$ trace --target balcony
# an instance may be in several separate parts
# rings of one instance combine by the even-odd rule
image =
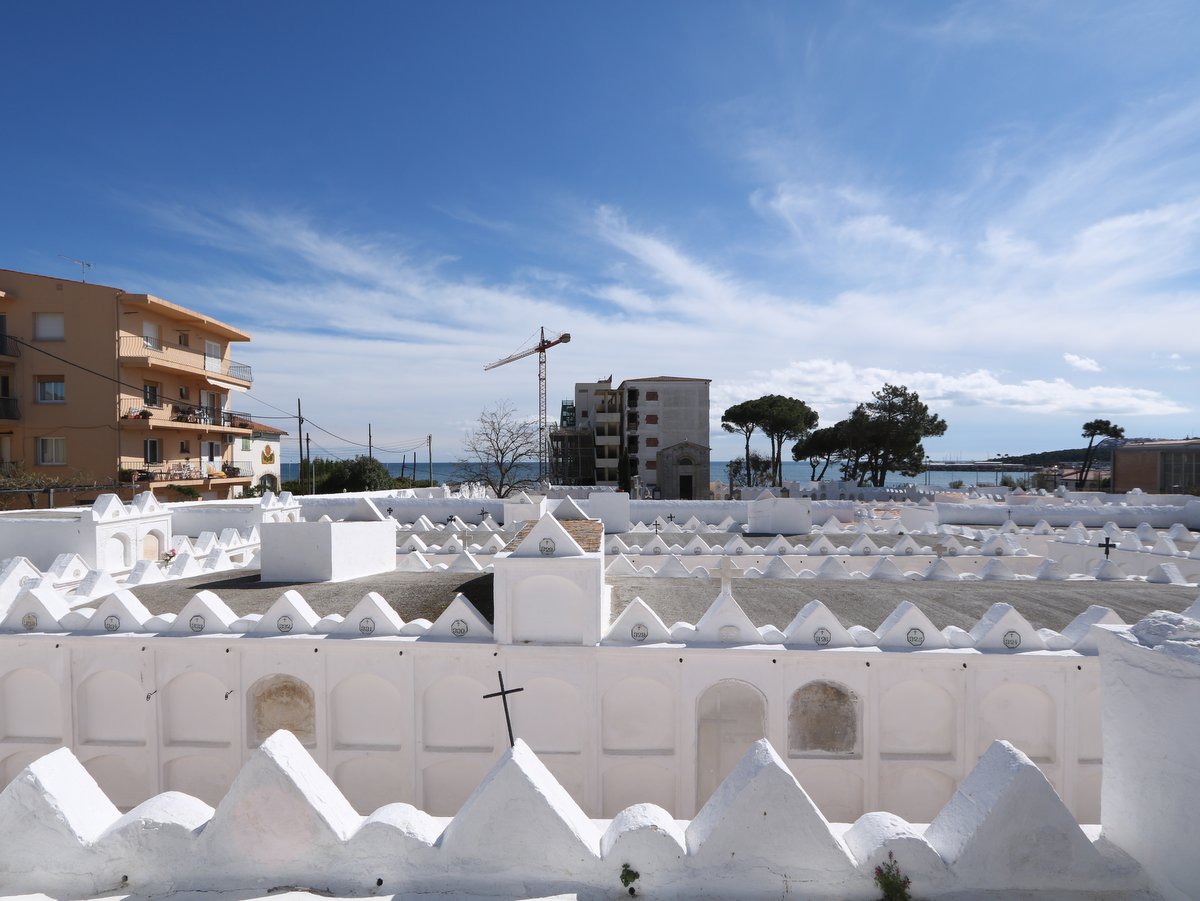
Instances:
[[[163,428],[205,432],[216,431],[248,436],[252,434],[247,414],[207,406],[165,402],[148,404],[142,399],[126,399],[122,404],[120,416],[122,420],[143,424],[148,428]]]
[[[128,365],[152,368],[163,368],[206,376],[230,382],[238,387],[249,388],[252,383],[252,371],[249,365],[208,355],[192,348],[166,344],[148,337],[124,335],[119,338],[119,355],[121,362]]]
[[[21,346],[19,342],[20,338],[15,338],[6,334],[0,334],[0,356],[13,357],[21,357]]]
[[[20,419],[19,403],[17,398],[9,397],[0,397],[0,420],[15,420]]]

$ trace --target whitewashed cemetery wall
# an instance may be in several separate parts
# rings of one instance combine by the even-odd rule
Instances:
[[[0,775],[6,784],[27,764],[58,745],[70,747],[117,805],[128,809],[160,791],[179,790],[216,804],[254,748],[277,727],[293,731],[361,813],[391,801],[406,801],[437,815],[452,815],[508,744],[499,702],[481,697],[497,689],[497,671],[525,691],[510,698],[515,727],[590,817],[610,817],[632,802],[655,802],[678,816],[692,816],[753,740],[766,736],[830,820],[851,821],[867,810],[888,810],[917,823],[931,820],[994,738],[1007,738],[1035,760],[1081,822],[1098,822],[1101,753],[1097,659],[1070,651],[1017,654],[963,650],[892,652],[863,648],[803,650],[761,647],[538,647],[455,640],[447,631],[445,638],[215,635],[36,634],[0,636]]]

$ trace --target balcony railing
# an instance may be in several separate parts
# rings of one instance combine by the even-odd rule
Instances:
[[[249,414],[202,405],[195,405],[177,402],[146,403],[145,399],[129,399],[122,403],[120,416],[125,419],[144,420],[159,422],[189,423],[205,426],[249,429]]]
[[[17,398],[7,397],[0,397],[0,420],[15,420],[20,419],[19,403]]]
[[[0,356],[17,357],[21,357],[21,346],[19,342],[20,338],[15,338],[6,334],[0,335]]]
[[[119,340],[119,353],[122,358],[142,358],[193,371],[198,374],[209,373],[248,383],[252,383],[252,371],[249,365],[209,355],[191,348],[166,344],[154,338],[134,335],[124,335]]]

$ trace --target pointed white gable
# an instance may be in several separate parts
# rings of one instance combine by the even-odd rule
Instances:
[[[782,556],[778,556],[770,559],[770,560],[762,571],[762,577],[772,579],[793,579],[797,578],[797,574]]]
[[[852,578],[851,574],[837,556],[829,556],[824,559],[816,572],[817,578],[823,580],[848,580]]]
[[[167,575],[173,579],[184,578],[202,574],[203,568],[197,559],[189,552],[179,552],[168,566]]]
[[[1093,654],[1097,653],[1097,643],[1091,632],[1092,625],[1125,625],[1123,619],[1110,608],[1097,605],[1092,605],[1079,615],[1060,633],[1068,646],[1080,653]]]
[[[757,894],[754,879],[778,879],[779,874],[798,883],[835,883],[854,874],[854,864],[842,842],[833,834],[828,822],[765,738],[755,742],[690,823],[685,832],[689,856],[700,866],[714,867],[712,878],[725,871],[731,884],[723,897],[737,897],[728,889],[740,884],[745,896]],[[737,866],[728,865],[736,857]]]
[[[1008,603],[994,603],[970,631],[975,647],[980,650],[995,651],[1021,652],[1046,649],[1045,642],[1031,624]]]
[[[254,634],[268,635],[313,634],[319,617],[299,592],[290,588],[262,615],[262,619],[249,631]]]
[[[935,558],[926,568],[921,574],[921,578],[926,581],[959,581],[959,574],[943,559]]]
[[[924,834],[926,839],[957,874],[963,888],[1002,885],[1017,889],[1044,891],[1077,886],[1081,876],[1097,879],[1104,866],[1101,857],[1040,770],[1026,756],[1006,741],[997,741],[992,744]]]
[[[103,569],[91,570],[76,587],[70,597],[70,601],[73,606],[106,596],[119,589],[120,585],[108,571]]]
[[[906,577],[904,573],[889,556],[881,556],[867,574],[868,580],[883,581],[904,581]]]
[[[410,552],[400,557],[397,561],[396,571],[401,572],[428,572],[433,568],[423,554],[419,552]]]
[[[902,601],[875,632],[878,636],[879,646],[886,650],[920,650],[941,649],[947,647],[948,642],[921,610],[909,601]]]
[[[736,535],[727,541],[723,548],[723,554],[730,556],[738,556],[754,554],[754,550],[741,535]]]
[[[658,578],[689,578],[692,574],[682,562],[678,556],[670,555],[664,561],[655,574]]]
[[[1163,563],[1155,566],[1146,576],[1146,581],[1153,584],[1170,584],[1181,585],[1190,584],[1175,563]]]
[[[1069,578],[1069,573],[1063,565],[1054,559],[1047,558],[1040,563],[1034,574],[1034,578],[1038,580],[1049,581],[1063,581]]]
[[[146,622],[151,618],[150,612],[136,596],[128,590],[120,589],[107,597],[98,606],[95,613],[89,621],[86,631],[93,632],[137,632],[144,631]]]
[[[785,642],[788,646],[819,648],[855,647],[856,642],[834,613],[822,602],[814,599],[808,602],[784,630]]]
[[[32,587],[21,589],[11,604],[7,613],[0,625],[0,631],[9,632],[56,632],[63,631],[59,621],[69,614],[70,610],[66,601],[55,589],[43,583]]]
[[[711,548],[703,539],[696,535],[683,547],[683,553],[690,555],[706,555],[711,553]]]
[[[203,590],[193,595],[168,630],[171,634],[212,634],[229,632],[233,624],[238,618],[219,596],[210,591]]]
[[[165,581],[166,577],[157,561],[151,560],[139,560],[124,581],[125,587],[155,584]]]
[[[1001,559],[995,557],[988,560],[979,574],[979,578],[984,581],[1015,581],[1017,577],[1005,562]]]
[[[84,559],[76,553],[62,553],[57,556],[46,574],[54,584],[59,586],[77,583],[86,576],[90,568]],[[0,596],[3,595],[5,580],[4,574],[0,572]],[[26,558],[14,558],[14,560],[23,560]]]
[[[1119,581],[1129,579],[1128,575],[1114,560],[1100,560],[1089,568],[1088,575],[1099,581]]]
[[[590,518],[586,515],[573,498],[567,496],[560,501],[552,514],[558,521],[571,521],[586,520]]]
[[[483,568],[470,553],[464,550],[463,552],[454,556],[447,561],[445,571],[451,573],[479,573],[483,572]]]
[[[481,883],[487,881],[487,874],[510,869],[513,861],[527,859],[531,848],[539,849],[540,866],[537,873],[527,872],[523,878],[526,883],[549,879],[574,879],[580,868],[599,861],[599,834],[595,825],[524,742],[518,739],[514,747],[507,749],[446,828],[440,839],[440,853],[447,862],[466,860],[481,871]]]
[[[135,512],[143,515],[164,512],[165,509],[155,496],[152,490],[141,492],[135,495],[129,507],[130,512]]]
[[[424,637],[459,641],[490,642],[493,638],[492,627],[477,609],[463,594],[459,593],[455,597],[432,625],[424,633]]]
[[[874,555],[879,553],[879,548],[868,535],[864,534],[858,537],[852,544],[850,548],[850,553],[859,556],[865,556]]]
[[[372,591],[364,595],[337,628],[333,630],[334,634],[341,634],[365,637],[398,636],[406,623],[379,593]]]
[[[458,535],[452,535],[442,543],[438,549],[438,554],[445,555],[455,554],[455,555],[463,553],[467,550],[466,546]]]
[[[659,535],[654,535],[640,547],[639,553],[643,555],[667,555],[671,553],[671,546]]]
[[[893,546],[892,551],[894,555],[901,556],[910,556],[925,555],[931,552],[917,542],[909,535],[904,535]]]
[[[741,608],[730,592],[721,592],[696,625],[696,633],[695,640],[714,644],[757,643],[761,638],[757,628]]]
[[[557,519],[548,515],[543,515],[535,524],[531,530],[512,553],[512,557],[574,557],[585,556],[585,552]]]
[[[766,546],[761,549],[760,553],[764,555],[787,555],[792,553],[793,549],[787,540],[781,535],[776,535]]]
[[[638,570],[624,554],[619,554],[605,569],[606,575],[615,577],[620,576],[635,576],[639,574]]]
[[[623,541],[619,535],[613,535],[608,538],[606,546],[606,553],[610,555],[617,555],[629,552],[629,546]]]
[[[88,512],[92,521],[110,521],[124,518],[128,515],[125,506],[116,494],[100,494]]]
[[[651,644],[668,642],[672,639],[670,631],[654,611],[639,597],[635,597],[615,620],[605,636],[604,643],[611,644]]]
[[[225,876],[240,879],[284,866],[289,877],[301,884],[315,884],[309,880],[322,879],[327,868],[330,849],[340,848],[364,822],[330,779],[291,732],[279,731],[267,738],[242,767],[227,794],[222,799],[202,834],[205,852],[220,863]]]

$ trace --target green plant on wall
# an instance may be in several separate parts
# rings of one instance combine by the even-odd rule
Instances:
[[[875,867],[874,874],[874,882],[882,892],[882,901],[911,901],[911,896],[908,889],[911,883],[910,878],[902,874],[898,863],[895,859],[893,852],[889,850],[887,862]]]
[[[628,863],[623,863],[620,878],[622,885],[627,889],[629,896],[637,896],[637,891],[633,884],[640,878],[640,873],[632,868]]]

